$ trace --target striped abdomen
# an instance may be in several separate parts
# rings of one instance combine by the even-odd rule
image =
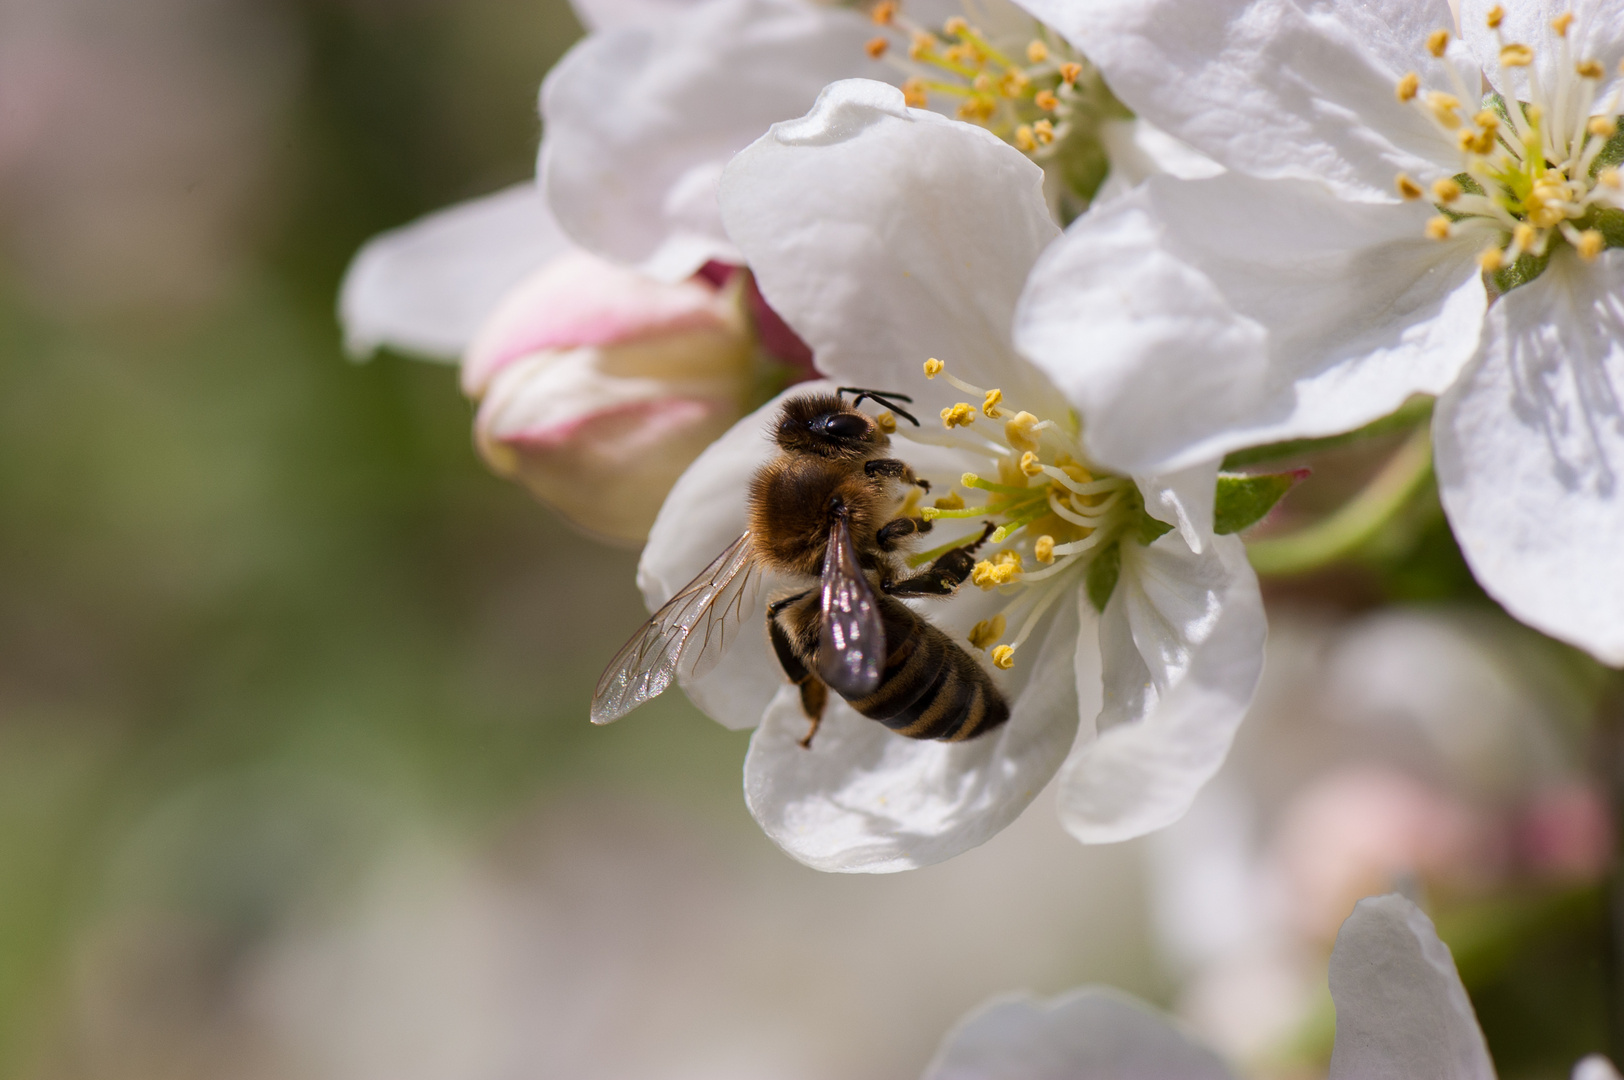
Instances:
[[[855,710],[906,736],[920,739],[967,740],[1008,721],[1009,707],[988,673],[957,643],[895,599],[879,595],[888,655],[878,688],[872,694],[849,702]]]

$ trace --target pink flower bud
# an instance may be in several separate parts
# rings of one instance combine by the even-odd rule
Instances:
[[[461,368],[464,391],[481,403],[475,421],[476,445],[495,472],[518,480],[577,525],[609,540],[641,542],[672,484],[692,460],[752,404],[755,343],[741,288],[697,277],[678,284],[663,283],[583,253],[572,253],[552,262],[512,291],[469,347]]]

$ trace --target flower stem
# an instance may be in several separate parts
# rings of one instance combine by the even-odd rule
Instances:
[[[1432,476],[1432,452],[1429,426],[1418,427],[1364,490],[1328,518],[1292,534],[1255,541],[1248,545],[1248,558],[1260,574],[1283,576],[1309,572],[1348,555],[1370,540],[1416,493]]]

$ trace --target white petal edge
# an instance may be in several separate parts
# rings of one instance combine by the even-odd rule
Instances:
[[[1015,343],[1082,412],[1086,448],[1099,462],[1137,474],[1176,472],[1246,446],[1350,430],[1393,411],[1414,393],[1439,393],[1451,383],[1474,352],[1487,299],[1476,262],[1477,245],[1467,240],[1432,241],[1422,235],[1428,210],[1415,206],[1364,205],[1338,200],[1321,186],[1294,181],[1263,181],[1230,173],[1197,181],[1154,176],[1137,189],[1083,216],[1039,260],[1020,303]]]
[[[1624,667],[1624,560],[1618,547],[1624,523],[1624,251],[1610,250],[1588,267],[1567,249],[1554,256],[1544,275],[1502,297],[1488,313],[1480,355],[1455,388],[1440,400],[1433,424],[1440,497],[1466,559],[1482,586],[1515,617],[1547,634],[1585,649],[1607,664]]]
[[[1222,764],[1254,694],[1262,669],[1266,622],[1257,581],[1238,537],[1214,537],[1201,555],[1191,552],[1175,531],[1146,546],[1125,541],[1120,579],[1101,617],[1099,633],[1104,682],[1104,702],[1094,738],[1081,737],[1060,773],[1060,815],[1065,828],[1084,843],[1118,842],[1160,829],[1179,819]]]
[[[1336,1037],[1329,1069],[1329,1080],[1367,1080],[1384,1077],[1426,1077],[1430,1080],[1495,1080],[1495,1072],[1473,1010],[1447,947],[1440,941],[1430,920],[1408,899],[1392,894],[1361,900],[1340,929],[1330,962],[1330,989],[1336,1008]]]
[[[921,1080],[1230,1080],[1232,1075],[1215,1053],[1191,1041],[1163,1014],[1130,996],[1105,987],[1082,987],[1047,1002],[1022,995],[992,1000],[962,1019],[947,1036]]]
[[[369,240],[351,262],[340,290],[339,312],[349,353],[363,358],[384,345],[428,359],[455,361],[510,290],[539,268],[572,248],[556,224],[539,189],[531,182],[441,210]]]
[[[986,841],[1014,820],[1046,786],[1074,741],[1079,715],[1074,669],[1079,627],[1074,605],[1060,603],[1024,648],[1036,661],[995,677],[1013,701],[1008,723],[963,744],[916,740],[897,735],[833,697],[810,751],[797,745],[808,729],[794,687],[784,686],[753,737],[744,766],[747,807],[769,837],[795,859],[819,871],[887,874],[939,863]]]
[[[1011,404],[1040,414],[1053,392],[1033,369],[1015,359],[1009,340],[1016,303],[1027,274],[1045,246],[1059,235],[1042,195],[1042,171],[1022,154],[979,127],[907,107],[899,90],[876,81],[850,80],[828,86],[805,119],[778,124],[728,165],[721,191],[723,217],[767,299],[813,349],[819,369],[839,381],[914,394],[924,415],[964,398],[944,380],[924,381],[922,363],[938,357],[958,376],[987,388],[1000,387]]]
[[[1572,1074],[1572,1080],[1621,1080],[1619,1071],[1608,1058],[1600,1054],[1591,1054],[1582,1059],[1576,1064]]]

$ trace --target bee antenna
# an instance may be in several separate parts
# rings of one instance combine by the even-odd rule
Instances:
[[[856,395],[852,403],[855,408],[866,399],[874,401],[910,422],[915,428],[920,426],[919,421],[910,413],[895,403],[899,401],[912,404],[913,399],[907,395],[854,387],[842,387],[837,390],[838,394],[852,393]]]

